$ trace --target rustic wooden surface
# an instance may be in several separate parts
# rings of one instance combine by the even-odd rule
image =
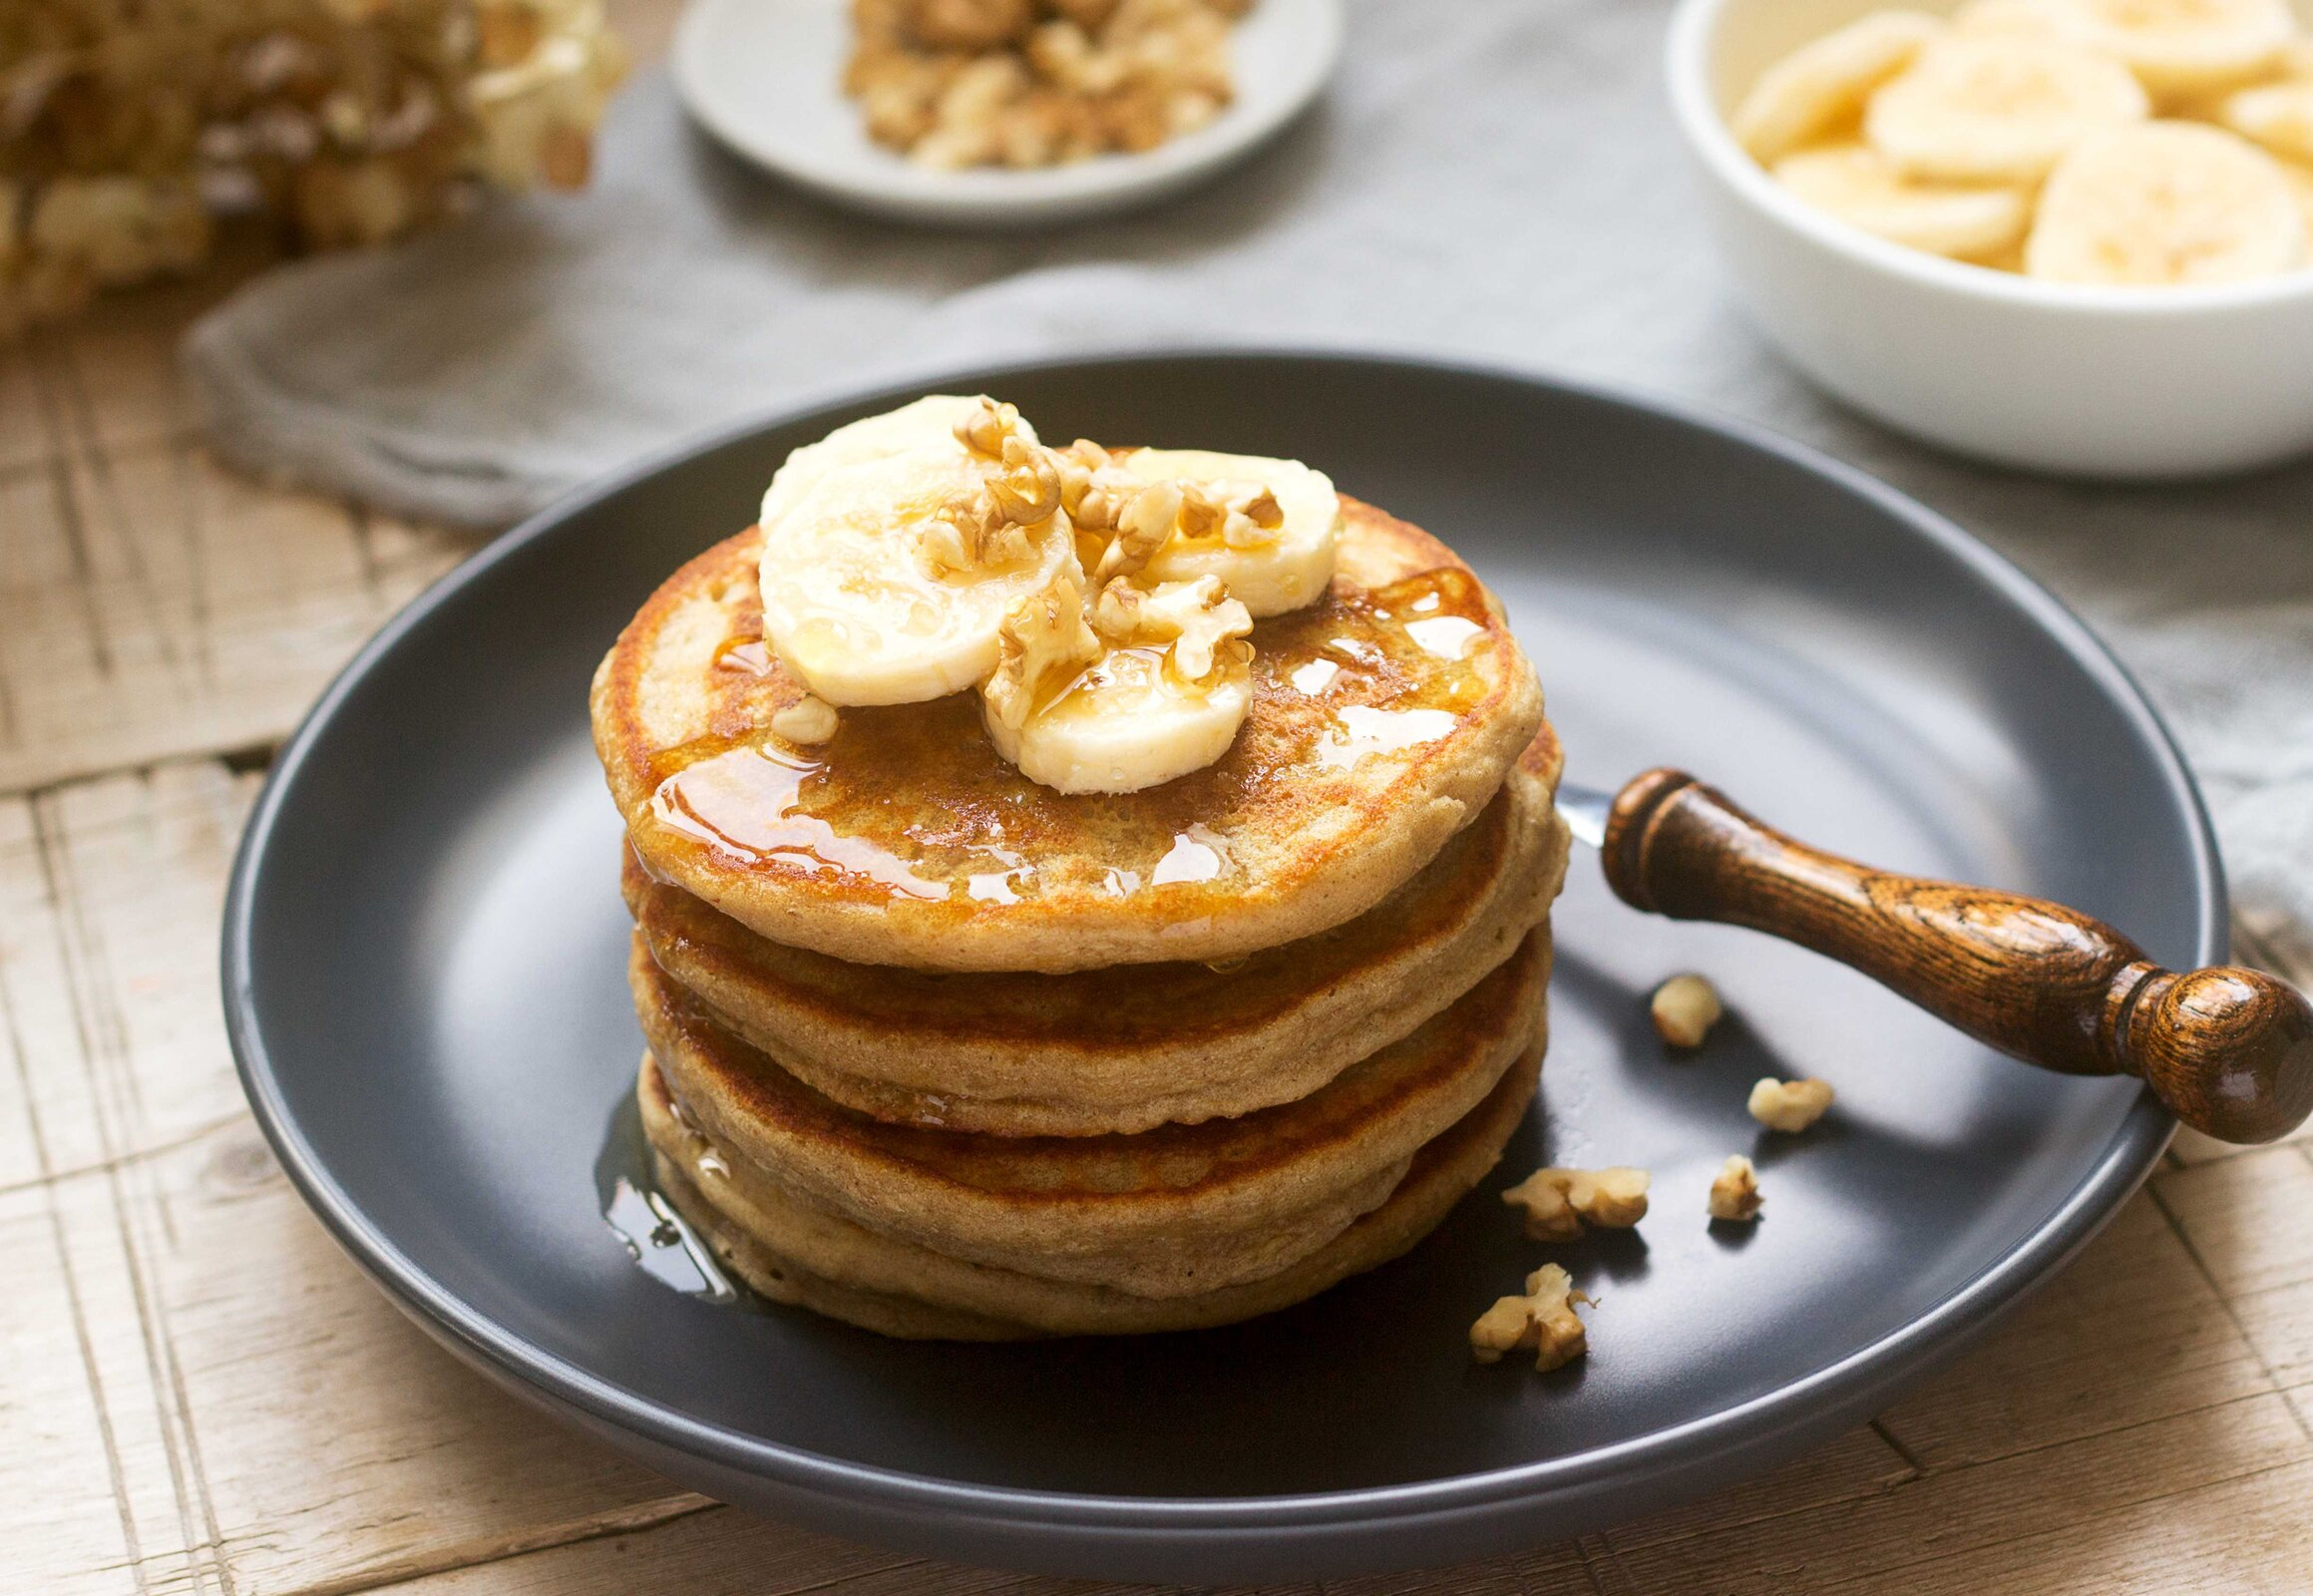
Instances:
[[[240,1104],[215,1000],[215,927],[228,855],[268,750],[360,638],[470,544],[223,473],[195,446],[169,373],[173,333],[233,271],[134,299],[0,353],[0,1588],[49,1593],[571,1593],[1048,1592],[1089,1588],[927,1563],[747,1518],[629,1465],[501,1396],[424,1340],[344,1260],[287,1186]],[[1335,1593],[2004,1592],[2313,1591],[2313,1138],[2246,1152],[2187,1137],[2100,1240],[1996,1339],[1877,1419],[1774,1474],[1676,1512],[1508,1560],[1418,1576],[1328,1584]],[[2241,957],[2308,981],[2313,954],[2274,928],[2242,928]]]

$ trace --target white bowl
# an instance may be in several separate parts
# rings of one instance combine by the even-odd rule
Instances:
[[[677,90],[692,115],[724,144],[767,171],[845,206],[897,219],[944,225],[1021,226],[1079,219],[1154,201],[1219,173],[1280,132],[1323,88],[1338,61],[1343,31],[1341,0],[1261,0],[1233,32],[1231,48],[1237,100],[1208,126],[1140,154],[1107,156],[1045,169],[942,171],[918,166],[867,138],[858,107],[840,88],[851,39],[848,0],[691,0],[676,30],[671,65]]]
[[[2143,480],[2211,475],[2267,465],[2313,449],[2313,269],[2241,284],[2175,288],[2097,288],[2048,283],[1944,259],[1882,240],[1814,210],[1786,195],[1731,137],[1725,115],[1761,71],[1795,47],[1887,2],[1883,0],[1683,0],[1672,23],[1667,60],[1672,109],[1700,169],[1703,212],[1749,312],[1795,366],[1852,407],[1928,442],[1996,463],[2068,475]],[[1926,10],[1953,10],[1954,0],[1902,0]],[[2313,19],[2313,0],[2295,0],[2301,13]]]

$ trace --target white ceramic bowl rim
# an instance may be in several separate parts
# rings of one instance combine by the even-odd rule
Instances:
[[[1791,197],[1735,142],[1716,101],[1709,77],[1711,46],[1729,0],[1683,0],[1673,18],[1666,47],[1667,76],[1674,114],[1691,144],[1722,178],[1752,203],[1830,249],[1925,286],[2064,313],[2140,317],[2212,314],[2313,297],[2313,266],[2274,276],[2227,284],[2125,287],[2054,283],[1953,260],[1882,239],[1825,214]]]

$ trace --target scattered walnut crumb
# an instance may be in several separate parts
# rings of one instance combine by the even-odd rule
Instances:
[[[1143,151],[1211,122],[1235,97],[1228,54],[1229,25],[1249,8],[1250,0],[852,0],[856,45],[845,76],[846,92],[859,101],[870,137],[927,166],[955,170],[974,166],[1045,167],[1114,151]]]
[[[1748,1096],[1747,1109],[1753,1118],[1770,1129],[1787,1133],[1803,1131],[1821,1117],[1833,1101],[1834,1091],[1828,1082],[1812,1077],[1786,1082],[1767,1077],[1756,1082]]]
[[[1758,1188],[1754,1166],[1748,1157],[1731,1154],[1710,1188],[1708,1206],[1710,1216],[1713,1221],[1749,1222],[1758,1218],[1763,1200]]]
[[[1603,1228],[1630,1228],[1647,1214],[1650,1177],[1643,1169],[1616,1167],[1592,1171],[1552,1167],[1541,1169],[1501,1195],[1505,1204],[1526,1209],[1526,1233],[1532,1240],[1569,1241],[1582,1235],[1585,1222]]]
[[[834,705],[807,693],[796,702],[776,712],[769,723],[773,735],[787,742],[800,745],[811,745],[826,742],[835,735],[839,724],[838,713]]]
[[[1677,1047],[1693,1049],[1700,1046],[1725,1010],[1713,984],[1698,974],[1678,974],[1655,991],[1649,1008],[1656,1027],[1664,1040]]]
[[[1506,1352],[1531,1347],[1537,1351],[1536,1369],[1547,1373],[1587,1354],[1586,1329],[1575,1312],[1576,1303],[1595,1305],[1595,1300],[1573,1287],[1570,1276],[1561,1266],[1547,1264],[1527,1277],[1525,1296],[1503,1296],[1470,1327],[1470,1342],[1475,1359],[1482,1364],[1497,1363]]]

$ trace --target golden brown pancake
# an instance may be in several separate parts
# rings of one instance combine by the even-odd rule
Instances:
[[[657,968],[638,934],[629,971],[644,1035],[689,1123],[803,1200],[879,1232],[974,1263],[1148,1297],[1189,1297],[1275,1274],[1318,1250],[1389,1195],[1417,1150],[1480,1101],[1537,1036],[1548,961],[1547,932],[1535,932],[1508,961],[1443,1011],[1303,1099],[1233,1119],[1164,1126],[1134,1135],[1005,1138],[886,1124],[836,1103],[713,1024]]]
[[[936,974],[848,963],[770,943],[676,887],[652,881],[627,850],[621,887],[657,964],[721,1024],[835,1101],[885,1121],[1013,1136],[1125,1133],[1251,1111],[1306,1096],[1361,1057],[1407,1034],[1495,969],[1546,914],[1563,877],[1568,839],[1550,804],[1560,756],[1546,725],[1478,820],[1455,835],[1424,871],[1365,915],[1318,936],[1221,966],[1182,963],[1065,974]]]
[[[1000,1340],[1047,1336],[1135,1334],[1203,1328],[1232,1323],[1290,1306],[1410,1250],[1492,1168],[1534,1093],[1542,1051],[1539,1039],[1474,1108],[1415,1153],[1404,1176],[1382,1203],[1311,1253],[1267,1278],[1193,1295],[1155,1299],[969,1263],[875,1231],[794,1197],[783,1185],[680,1122],[653,1061],[645,1055],[638,1094],[660,1188],[731,1271],[765,1297],[805,1307],[882,1334],[916,1339]]]
[[[644,867],[772,942],[848,961],[932,970],[1065,972],[1123,964],[1232,960],[1315,935],[1360,916],[1413,876],[1490,799],[1541,723],[1541,692],[1493,598],[1442,544],[1409,525],[1347,497],[1336,579],[1327,598],[1256,626],[1253,708],[1221,761],[1168,784],[1124,795],[1062,795],[1028,780],[993,750],[971,693],[920,704],[844,710],[833,740],[805,751],[771,741],[765,727],[803,688],[762,646],[755,530],[720,544],[675,573],[626,627],[597,672],[591,697],[595,745]]]

